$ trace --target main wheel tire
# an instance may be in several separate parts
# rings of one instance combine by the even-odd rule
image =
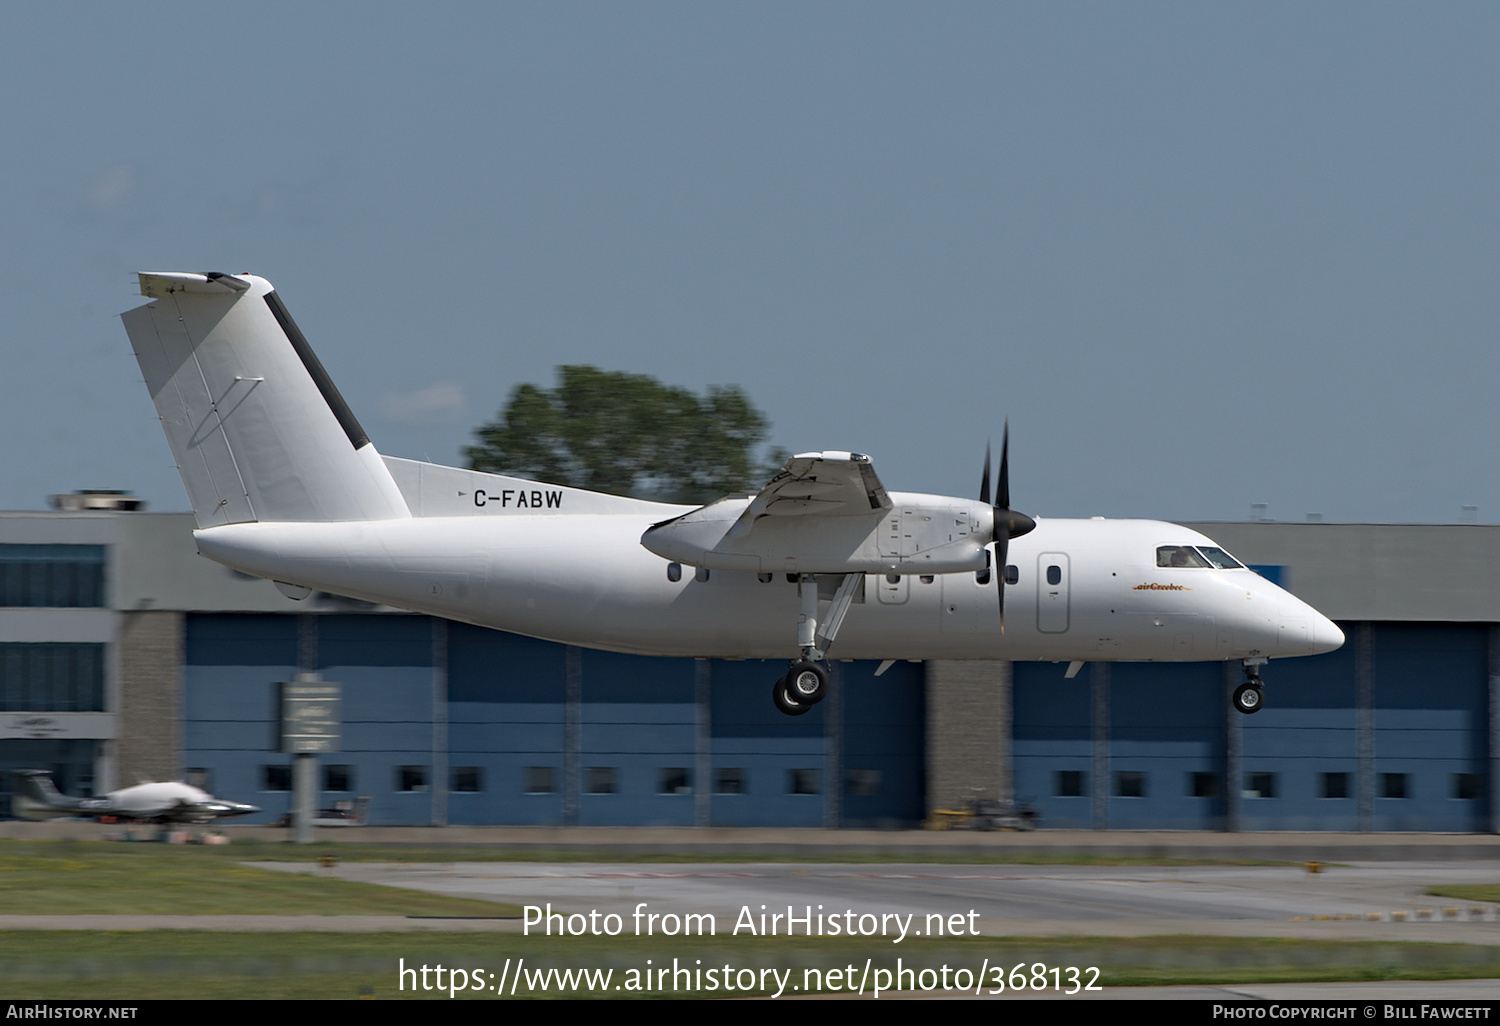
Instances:
[[[803,660],[793,664],[784,679],[786,688],[793,700],[797,703],[811,705],[816,704],[826,697],[828,685],[828,672],[814,662]]]
[[[796,700],[789,692],[786,677],[777,680],[773,686],[773,701],[777,709],[782,713],[789,716],[801,716],[812,708],[812,703],[802,703]]]
[[[1237,711],[1246,715],[1254,714],[1262,708],[1264,703],[1264,695],[1260,686],[1250,683],[1246,683],[1237,688],[1233,696],[1233,703]]]

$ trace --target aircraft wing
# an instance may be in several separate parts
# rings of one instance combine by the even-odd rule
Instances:
[[[744,537],[761,517],[862,515],[891,509],[893,504],[874,470],[869,457],[863,454],[839,451],[799,453],[788,460],[781,471],[754,498],[728,533],[729,538]]]

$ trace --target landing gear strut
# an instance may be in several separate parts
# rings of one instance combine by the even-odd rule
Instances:
[[[1244,666],[1247,680],[1233,692],[1233,702],[1235,709],[1246,716],[1259,711],[1264,705],[1263,683],[1259,673],[1259,667],[1265,660],[1244,660]]]

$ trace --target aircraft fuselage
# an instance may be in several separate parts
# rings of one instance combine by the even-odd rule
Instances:
[[[204,555],[252,575],[564,643],[640,654],[732,658],[793,658],[801,583],[782,572],[679,569],[641,546],[639,539],[661,516],[653,513],[611,515],[513,512],[503,517],[430,517],[355,523],[251,523],[201,529],[195,536]],[[1214,544],[1200,533],[1161,521],[1040,519],[1034,532],[1011,543],[1007,562],[1016,572],[1007,589],[1006,626],[1002,635],[995,589],[998,572],[868,574],[830,653],[831,658],[1194,661],[1305,655],[1338,647],[1343,636],[1319,613],[1249,569],[1156,567],[1158,546]]]

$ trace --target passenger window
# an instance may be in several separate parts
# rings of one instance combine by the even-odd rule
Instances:
[[[710,572],[708,568],[704,567],[698,567],[695,571],[695,580],[700,583],[709,581]]]
[[[1061,567],[1057,565],[1051,565],[1047,567],[1046,576],[1047,585],[1060,585],[1062,577]]]
[[[1015,565],[1006,565],[1004,573],[1004,580],[1007,585],[1016,585],[1019,581],[1019,568]]]
[[[899,584],[902,576],[898,574],[887,574],[885,578],[886,582],[892,585]]]
[[[1172,568],[1207,568],[1211,563],[1190,546],[1161,546],[1156,549],[1157,556],[1156,563],[1157,567]]]
[[[990,580],[991,573],[989,567],[975,572],[976,583],[980,585],[987,585]]]
[[[669,562],[667,569],[667,577],[669,581],[675,583],[681,580],[682,573],[682,567],[680,563],[674,562]]]
[[[929,575],[920,575],[920,581],[924,584],[930,584],[934,583],[935,575]]]

